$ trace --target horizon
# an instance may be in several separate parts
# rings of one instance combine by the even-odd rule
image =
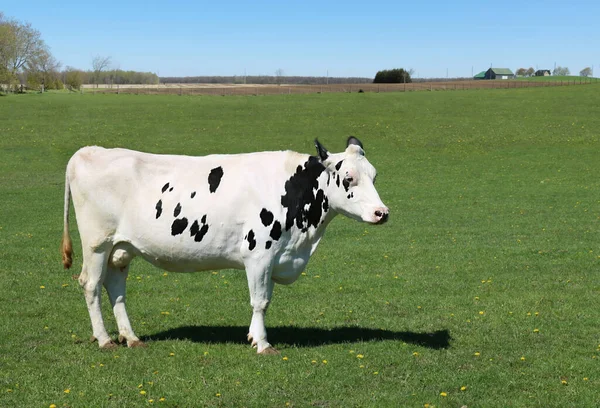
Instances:
[[[589,66],[594,72],[600,65],[599,35],[595,21],[600,12],[600,2],[585,1],[567,7],[556,1],[532,1],[525,6],[513,0],[491,7],[479,1],[464,1],[453,4],[436,0],[425,5],[388,3],[369,4],[354,2],[320,4],[316,1],[282,4],[266,1],[251,5],[237,1],[217,5],[182,1],[166,6],[157,2],[104,3],[101,8],[68,0],[58,6],[38,1],[5,5],[2,10],[6,17],[29,23],[37,30],[63,68],[69,66],[83,70],[91,70],[91,60],[97,55],[111,57],[112,69],[155,73],[161,77],[235,76],[275,76],[280,69],[285,77],[373,78],[378,71],[395,68],[414,69],[413,78],[447,78],[470,77],[489,68],[508,68],[515,72],[519,68],[552,69],[556,66],[569,67],[572,76]]]

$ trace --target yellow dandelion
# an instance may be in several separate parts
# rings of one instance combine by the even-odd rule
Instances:
[[[378,371],[374,371],[373,374],[373,375],[377,375],[380,373]]]
[[[415,356],[419,356],[419,353],[417,352],[413,352],[412,355]]]
[[[539,329],[536,328],[532,331],[535,333],[539,333]]]
[[[104,364],[102,363],[99,364],[100,367],[104,367]]]
[[[481,299],[477,296],[473,299],[478,300],[479,300]]]
[[[170,358],[171,357],[175,356],[175,353],[171,352],[172,353],[169,353]]]
[[[64,288],[69,286],[70,285],[66,283],[61,285],[63,286],[62,287]]]
[[[467,387],[465,386],[461,386],[460,390],[462,391],[466,391],[467,389]]]
[[[447,397],[447,393],[446,392],[442,392],[441,391],[440,396],[445,397]]]
[[[163,274],[164,277],[168,276],[168,274],[169,273],[165,272]]]
[[[163,398],[162,396],[160,399],[159,397],[159,402],[164,402],[165,400],[164,396]]]
[[[146,391],[145,390],[141,390],[140,393],[142,395],[146,395]]]
[[[349,353],[352,354],[356,351],[353,350],[349,350]]]
[[[51,404],[50,403],[49,408],[56,408],[57,407],[56,404]]]
[[[322,360],[323,365],[324,364],[327,364],[329,362],[326,360]]]
[[[361,354],[357,354],[356,357],[359,359],[361,359],[365,357]]]
[[[360,369],[364,368],[364,365],[360,365],[359,368],[362,368]]]
[[[136,387],[141,388],[143,387],[143,384],[140,384]]]
[[[154,375],[158,374],[158,371],[154,371],[153,373]]]
[[[318,362],[315,360],[311,360],[312,365],[313,364],[316,364]]]
[[[476,352],[475,351],[474,356],[478,357],[482,354],[480,352]]]
[[[526,359],[523,355],[520,359],[521,361],[525,361]]]
[[[221,397],[221,394],[220,393],[216,393],[215,396],[217,397]]]
[[[154,404],[154,399],[149,399],[148,402],[152,404],[153,402]]]
[[[281,359],[284,361],[288,361],[288,357],[286,356],[285,356]]]
[[[486,313],[483,311],[479,311],[479,315],[483,315]]]
[[[432,406],[428,403],[425,403],[424,406],[424,408],[429,408]]]
[[[563,385],[567,385],[569,383],[565,380],[561,380],[561,382]]]
[[[64,392],[65,394],[69,394],[71,392],[70,389],[65,389]]]
[[[42,285],[41,284],[40,289],[45,289],[45,287],[46,286]]]
[[[583,380],[583,381],[587,381],[590,379],[588,377],[584,377]]]

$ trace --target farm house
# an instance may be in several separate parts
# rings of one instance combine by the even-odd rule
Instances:
[[[474,76],[473,79],[479,80],[482,79],[486,79],[486,71],[481,71],[481,72]]]
[[[551,71],[546,69],[540,69],[542,70],[538,70],[535,72],[535,76],[551,76]]]
[[[489,68],[485,73],[485,79],[514,79],[515,75],[514,74],[510,69],[506,68]]]

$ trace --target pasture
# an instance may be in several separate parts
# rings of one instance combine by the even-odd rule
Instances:
[[[596,406],[600,404],[600,89],[594,84],[585,86],[445,92],[285,95],[250,97],[216,97],[52,94],[0,96],[0,406],[57,407],[189,406],[306,407],[417,407]],[[195,155],[289,149],[314,154],[315,136],[332,152],[341,151],[348,134],[361,138],[370,162],[378,169],[377,190],[390,211],[390,220],[383,226],[370,226],[339,217],[333,221],[303,276],[291,286],[276,286],[266,322],[270,342],[282,353],[277,356],[257,356],[245,339],[251,315],[245,273],[229,270],[190,274],[165,273],[138,259],[133,262],[128,283],[128,311],[135,331],[150,347],[104,351],[88,341],[92,331],[82,291],[72,276],[81,267],[81,249],[74,216],[70,224],[75,250],[74,269],[63,271],[58,249],[61,237],[65,166],[70,156],[82,145],[119,146],[151,152]],[[106,295],[103,304],[106,326],[114,339],[117,331]]]

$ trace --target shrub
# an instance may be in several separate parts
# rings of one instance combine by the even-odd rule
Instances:
[[[397,68],[395,69],[378,71],[373,82],[376,83],[411,83],[412,81],[411,77],[409,72],[402,68]]]

